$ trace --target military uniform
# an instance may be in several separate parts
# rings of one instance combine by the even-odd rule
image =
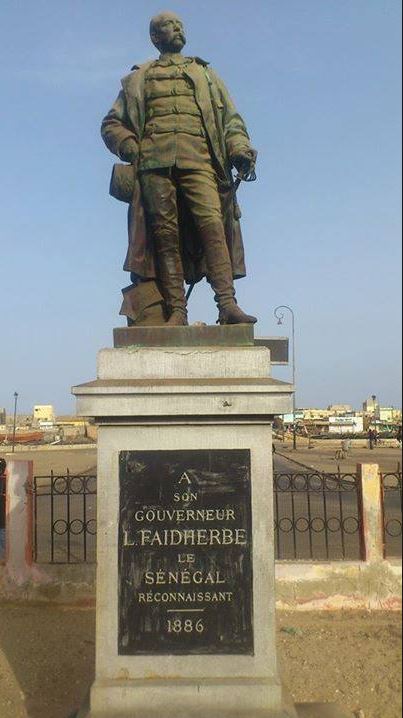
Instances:
[[[145,83],[145,125],[143,137],[139,149],[139,160],[138,167],[145,205],[157,245],[157,251],[164,251],[164,238],[179,237],[177,201],[177,189],[181,190],[198,230],[212,221],[221,221],[221,205],[217,187],[217,178],[212,166],[212,159],[200,109],[196,102],[194,86],[186,73],[187,69],[196,60],[178,55],[165,55],[153,64],[146,74]]]
[[[241,271],[235,271],[231,247],[235,217],[224,228],[222,190],[226,192],[226,207],[232,204],[232,181],[230,156],[241,150],[250,150],[250,142],[244,123],[236,111],[223,85],[202,61],[177,54],[165,54],[122,81],[123,88],[113,108],[103,121],[102,134],[107,146],[124,160],[128,140],[135,141],[138,149],[137,166],[147,233],[151,233],[155,255],[156,273],[170,315],[176,312],[186,313],[186,303],[184,295],[184,272],[181,257],[181,230],[177,198],[186,206],[197,234],[197,240],[205,259],[207,277],[215,291],[218,304],[222,309],[234,302],[233,275],[243,276],[243,252],[239,255]],[[148,276],[144,249],[139,256],[132,241],[125,267],[144,276]],[[145,269],[142,275],[137,268],[141,264]]]
[[[147,72],[145,79],[145,103],[146,113],[144,133],[141,142],[139,156],[139,171],[175,166],[180,169],[211,169],[211,156],[200,110],[196,102],[194,86],[186,73],[187,68],[196,61],[192,58],[186,58],[180,55],[168,55],[155,62]]]

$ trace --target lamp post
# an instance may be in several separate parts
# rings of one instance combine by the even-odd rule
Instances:
[[[295,337],[295,314],[291,307],[287,305],[279,305],[274,311],[274,316],[278,321],[278,325],[282,325],[284,318],[284,310],[290,312],[292,321],[292,371],[294,391],[293,396],[293,447],[295,451],[297,447],[296,426],[296,395],[295,391],[296,377],[296,360]]]
[[[380,413],[378,410],[379,402],[377,402],[377,395],[373,394],[371,398],[372,398],[373,404],[373,412],[375,427],[376,429],[376,423],[379,418],[380,420]]]
[[[15,451],[15,445],[16,429],[17,411],[18,393],[14,391],[14,409],[13,424],[13,428],[12,449],[12,453],[16,452]]]

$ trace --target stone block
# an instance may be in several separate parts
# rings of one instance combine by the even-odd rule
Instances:
[[[292,385],[270,377],[270,355],[267,348],[250,346],[231,347],[167,347],[103,349],[98,354],[98,377],[96,381],[72,389],[78,398],[78,411],[81,415],[99,417],[170,417],[216,417],[221,420],[230,416],[265,417],[288,413],[292,407],[291,401]]]
[[[134,346],[147,348],[154,347],[194,347],[217,346],[254,346],[254,329],[253,325],[242,324],[242,325],[185,326],[139,327],[114,328],[114,348],[120,348]]]
[[[333,704],[314,703],[306,704],[298,704],[295,708],[290,700],[286,700],[283,708],[279,711],[274,711],[268,714],[264,713],[264,718],[353,718],[352,714],[342,711],[337,705]],[[133,718],[126,714],[90,713],[89,699],[79,712],[68,717],[71,718]],[[185,718],[193,718],[194,714],[184,713]],[[230,713],[227,718],[236,718],[236,713]],[[251,714],[251,718],[255,718]],[[207,718],[203,716],[200,718]]]
[[[261,347],[221,347],[209,346],[196,348],[188,347],[168,347],[147,348],[131,347],[120,349],[102,349],[98,355],[98,379],[152,380],[179,379],[238,378],[267,378],[270,374],[270,355],[268,349]]]
[[[343,711],[335,704],[313,703],[311,704],[303,704],[297,706],[297,710],[298,718],[353,718],[352,714]]]

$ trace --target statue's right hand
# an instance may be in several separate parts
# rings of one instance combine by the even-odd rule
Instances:
[[[119,151],[119,155],[122,160],[129,163],[133,164],[136,162],[138,155],[138,148],[137,143],[133,138],[129,138],[124,140],[120,146]]]
[[[231,158],[234,166],[238,172],[242,175],[247,176],[254,172],[256,164],[257,156],[257,151],[252,148],[248,148],[250,149],[239,152]]]

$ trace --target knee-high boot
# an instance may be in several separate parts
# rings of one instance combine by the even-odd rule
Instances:
[[[160,283],[160,289],[165,301],[168,312],[168,319],[167,324],[172,326],[179,325],[187,325],[187,305],[184,287],[184,278],[182,262],[178,251],[174,248],[168,248],[157,252]]]
[[[208,280],[212,287],[215,293],[215,297],[219,310],[219,324],[225,324],[256,323],[257,319],[253,316],[245,314],[236,303],[232,267],[229,253],[226,241],[224,228],[222,223],[216,222],[202,228],[199,232],[205,255],[208,275]]]

